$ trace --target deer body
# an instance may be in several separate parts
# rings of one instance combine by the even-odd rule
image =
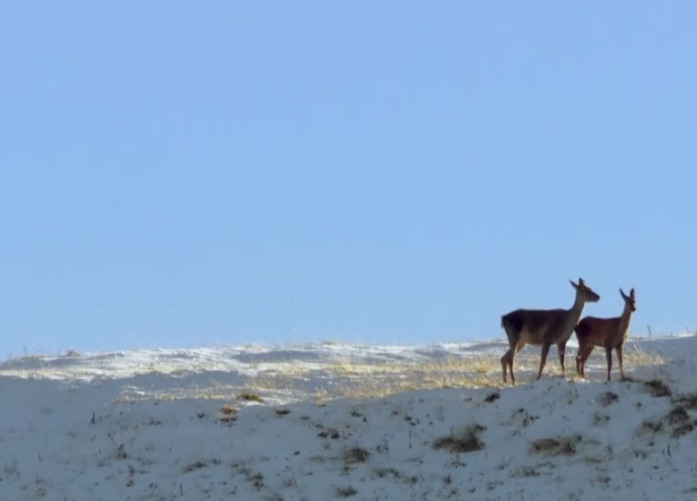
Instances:
[[[589,316],[585,317],[578,325],[575,330],[579,345],[576,361],[577,372],[581,377],[585,377],[585,363],[595,346],[604,347],[606,351],[607,367],[607,380],[611,381],[612,349],[616,350],[620,372],[620,378],[624,380],[622,352],[624,343],[628,335],[632,314],[636,309],[635,290],[632,288],[628,297],[620,288],[620,293],[625,302],[624,308],[621,316],[610,318],[600,318]]]
[[[580,277],[577,285],[570,281],[576,291],[576,295],[573,306],[569,310],[561,309],[538,310],[526,309],[518,309],[502,316],[501,323],[506,332],[509,343],[509,349],[501,358],[504,384],[507,380],[507,371],[510,370],[511,380],[515,385],[515,377],[513,371],[513,364],[515,356],[526,344],[538,346],[542,346],[540,364],[537,379],[541,377],[542,371],[545,365],[548,352],[552,344],[557,344],[562,373],[565,373],[565,346],[581,317],[585,302],[596,302],[601,298],[585,284]]]

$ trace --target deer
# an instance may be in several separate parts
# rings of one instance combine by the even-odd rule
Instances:
[[[571,309],[550,309],[546,310],[528,309],[518,309],[501,316],[501,325],[505,330],[509,344],[509,349],[501,358],[503,374],[503,382],[507,383],[507,370],[510,369],[511,382],[515,386],[515,377],[513,371],[513,365],[516,354],[527,344],[535,346],[541,345],[541,357],[539,369],[536,379],[540,380],[551,344],[557,344],[562,373],[565,374],[565,347],[581,317],[584,306],[587,302],[593,303],[599,301],[600,296],[584,283],[583,279],[579,277],[578,284],[568,279],[575,290],[575,299]]]
[[[606,352],[607,366],[607,381],[611,381],[612,349],[616,350],[621,380],[626,380],[623,370],[623,345],[628,335],[632,315],[636,310],[635,291],[632,287],[628,296],[619,288],[620,294],[624,301],[624,308],[621,316],[610,318],[600,318],[587,316],[576,326],[575,330],[579,345],[576,360],[577,375],[585,379],[585,363],[595,346],[604,347]]]

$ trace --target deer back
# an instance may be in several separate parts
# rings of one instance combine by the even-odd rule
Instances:
[[[575,330],[580,343],[587,344],[591,344],[596,346],[617,347],[624,339],[624,333],[620,332],[620,325],[621,317],[606,318],[602,318],[587,316],[577,325]]]
[[[568,338],[571,334],[575,325],[569,318],[569,311],[562,309],[540,310],[519,309],[502,316],[502,323],[507,331],[511,331],[517,336],[518,340],[527,344],[536,345],[547,343],[554,344]]]

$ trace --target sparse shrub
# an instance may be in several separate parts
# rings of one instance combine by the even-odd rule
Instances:
[[[342,459],[346,465],[351,464],[362,463],[366,462],[370,455],[368,451],[360,447],[353,447],[344,453]]]
[[[460,453],[467,453],[477,451],[483,449],[484,445],[480,438],[480,434],[486,428],[478,424],[474,424],[465,427],[465,428],[448,436],[437,439],[433,445],[435,449],[446,449],[451,452]]]
[[[393,468],[389,467],[385,467],[381,468],[374,468],[374,475],[379,478],[383,478],[387,477],[398,478],[400,477],[400,473]]]
[[[524,466],[519,468],[513,473],[513,477],[519,477],[523,478],[528,477],[536,477],[540,475],[540,471],[535,468],[530,466]]]
[[[490,403],[498,399],[500,396],[499,392],[492,392],[486,396],[484,400],[486,403]]]
[[[115,453],[115,456],[117,460],[123,460],[127,458],[128,456],[125,450],[125,444],[121,443],[118,447]]]
[[[331,428],[323,430],[317,434],[321,438],[328,438],[333,439],[335,440],[340,438],[340,435],[338,431],[334,429]]]
[[[577,446],[583,439],[582,435],[576,435],[568,437],[546,438],[534,440],[531,444],[531,453],[545,453],[549,455],[574,455],[577,451]]]
[[[674,425],[681,425],[692,422],[691,421],[690,417],[684,408],[680,404],[671,410],[666,416],[666,420],[669,424]]]
[[[195,462],[188,465],[183,466],[181,469],[182,473],[186,474],[194,471],[200,469],[204,468],[209,465],[208,464],[207,462],[198,460],[200,461],[195,461]]]
[[[593,425],[595,426],[599,426],[606,425],[609,421],[610,417],[608,414],[600,413],[596,413],[593,417]]]
[[[615,392],[609,391],[604,393],[599,397],[598,401],[602,407],[606,407],[618,401],[619,397]]]
[[[649,389],[650,393],[653,397],[671,397],[672,393],[671,389],[662,381],[658,379],[654,379],[645,382],[644,385]]]
[[[219,421],[226,423],[231,423],[237,420],[237,409],[233,406],[229,404],[224,404],[220,409]]]
[[[673,427],[671,434],[672,438],[676,438],[691,432],[694,430],[694,425],[689,415],[682,405],[677,405],[664,417],[665,421]]]
[[[226,415],[237,413],[237,409],[233,406],[229,404],[224,404],[220,409],[220,413]]]
[[[694,431],[694,426],[691,422],[677,427],[673,429],[671,435],[673,438],[677,438],[693,431]]]
[[[345,487],[337,488],[337,496],[342,498],[351,497],[357,494],[359,492],[351,486],[349,486]]]
[[[688,394],[680,396],[675,401],[680,404],[686,409],[691,409],[689,410],[697,409],[697,393],[691,393],[693,394]]]
[[[244,474],[247,481],[251,483],[258,492],[264,488],[265,488],[264,478],[262,474],[258,472],[254,474],[249,468],[245,468],[239,472]]]
[[[637,432],[637,434],[641,435],[649,433],[657,433],[661,431],[664,425],[659,421],[644,421],[640,426]]]
[[[263,400],[258,394],[246,391],[238,395],[237,394],[237,399],[246,401],[263,402]]]

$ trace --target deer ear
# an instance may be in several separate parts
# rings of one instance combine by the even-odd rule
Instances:
[[[624,299],[628,299],[628,297],[623,291],[620,287],[619,290],[621,295]]]
[[[578,288],[578,285],[574,283],[570,278],[569,280],[570,284],[575,288]]]
[[[581,286],[585,285],[584,284],[584,282],[582,278],[580,276],[579,279],[578,284]]]
[[[635,297],[635,291],[633,287],[630,291],[630,297],[633,298]]]

